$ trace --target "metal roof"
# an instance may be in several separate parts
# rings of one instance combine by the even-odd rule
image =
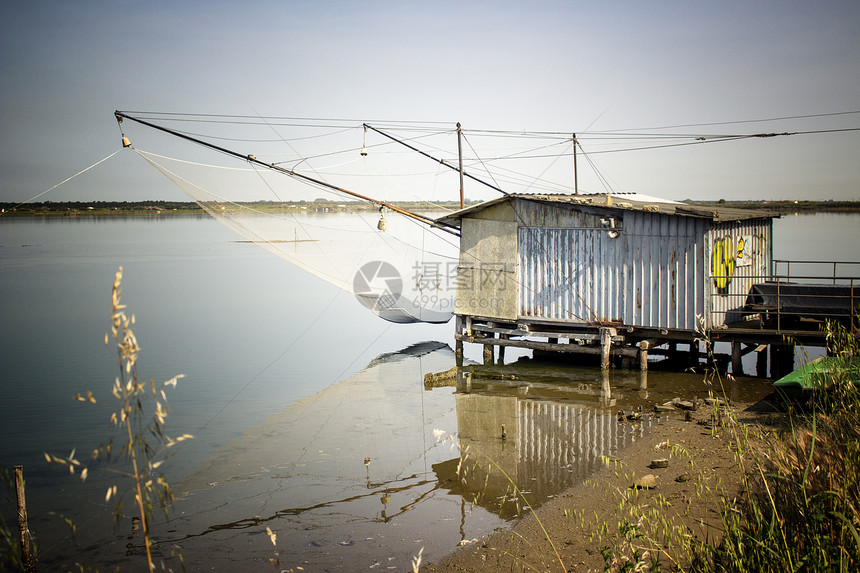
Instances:
[[[620,211],[630,210],[709,219],[716,221],[737,221],[762,218],[778,218],[779,214],[771,211],[689,204],[630,193],[596,194],[582,194],[578,195],[562,194],[532,194],[516,193],[467,207],[441,217],[437,221],[457,226],[463,217],[511,199],[519,199],[548,204],[563,204],[573,206],[591,206]]]

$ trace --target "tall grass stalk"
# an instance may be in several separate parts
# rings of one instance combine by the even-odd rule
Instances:
[[[124,469],[108,466],[109,471],[131,480],[134,504],[139,515],[148,568],[151,573],[155,568],[152,552],[151,524],[154,505],[153,501],[157,498],[165,514],[174,497],[169,485],[159,468],[164,462],[171,447],[193,437],[187,433],[173,439],[164,433],[167,416],[167,401],[166,388],[175,387],[181,374],[159,385],[152,380],[145,383],[138,378],[137,365],[140,348],[133,330],[135,318],[126,314],[126,306],[121,303],[122,267],[115,275],[112,291],[111,330],[104,340],[106,347],[113,346],[117,354],[119,372],[110,392],[117,401],[117,409],[110,413],[110,421],[118,430],[118,456],[125,458],[130,467]],[[64,458],[45,453],[45,457],[50,462],[67,466],[72,474],[78,472],[82,481],[87,479],[90,468],[101,467],[96,464],[102,458],[111,461],[114,451],[114,437],[93,450],[90,462],[86,465],[75,457],[76,449]],[[107,488],[105,503],[115,498],[117,502],[114,519],[118,519],[122,510],[122,495],[118,495],[118,486],[114,484]],[[79,402],[98,404],[91,390],[83,395],[78,393],[74,396]]]
[[[3,543],[0,547],[0,568],[7,567],[11,570],[26,570],[21,548],[20,540],[16,530],[9,526],[2,512],[0,512],[0,539]],[[0,467],[0,481],[4,495],[4,505],[8,505],[12,512],[17,508],[17,500],[13,499],[15,488],[13,473],[6,467]],[[31,538],[33,556],[36,560],[38,548]]]

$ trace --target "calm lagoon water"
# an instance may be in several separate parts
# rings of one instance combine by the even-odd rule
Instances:
[[[178,496],[169,521],[156,524],[157,551],[166,557],[177,546],[193,570],[254,571],[304,567],[306,571],[382,569],[406,570],[421,546],[430,561],[503,524],[517,512],[505,500],[506,481],[475,475],[464,484],[455,477],[461,454],[443,437],[452,434],[501,463],[539,503],[588,473],[598,457],[643,436],[647,428],[620,427],[609,412],[701,390],[698,376],[650,374],[646,391],[637,375],[612,372],[610,397],[598,372],[583,370],[563,375],[577,383],[558,385],[558,376],[542,370],[527,388],[513,383],[475,384],[467,395],[450,386],[424,387],[425,374],[445,371],[454,366],[452,325],[390,325],[371,314],[349,295],[295,268],[204,216],[135,218],[0,219],[0,465],[25,465],[30,518],[45,567],[56,569],[77,561],[103,568],[119,562],[125,568],[141,549],[126,513],[112,527],[112,506],[102,501],[113,476],[93,470],[86,484],[44,461],[43,452],[66,456],[74,447],[86,453],[109,437],[110,386],[116,374],[116,359],[104,346],[114,272],[124,266],[123,301],[137,317],[136,333],[143,349],[138,372],[157,381],[187,375],[169,395],[168,434],[195,434],[168,462],[166,472]],[[858,260],[860,215],[816,215],[783,218],[775,222],[775,258]],[[93,390],[99,405],[75,403],[74,392]],[[733,391],[763,393],[767,387],[750,379]],[[71,537],[62,518],[73,518],[78,532]],[[610,450],[598,452],[591,446],[599,436]],[[278,533],[277,548],[270,543],[265,527]],[[508,438],[500,441],[498,426],[506,421]],[[477,359],[480,348],[467,346],[467,358]]]

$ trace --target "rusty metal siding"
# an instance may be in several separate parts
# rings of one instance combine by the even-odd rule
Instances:
[[[713,223],[707,237],[707,266],[705,270],[708,311],[708,327],[715,327],[742,319],[739,311],[745,302],[746,295],[753,284],[766,280],[770,272],[772,260],[772,218]],[[741,263],[741,258],[737,257],[740,238],[745,239],[744,249],[748,256],[748,264]],[[734,259],[733,263],[728,263],[727,257]],[[752,244],[746,244],[751,240]]]
[[[550,228],[520,227],[518,232],[519,316],[579,323],[620,318],[623,307],[623,291],[619,279],[621,274],[616,261],[623,259],[618,252],[624,243],[616,239],[610,239],[605,230],[590,228]]]
[[[705,240],[709,223],[706,219],[625,210],[622,220],[618,211],[614,215],[621,234],[613,239],[599,223],[600,217],[595,215],[577,221],[582,226],[571,228],[520,227],[518,233],[519,317],[582,323],[603,320],[620,320],[626,325],[653,328],[696,329],[696,314],[705,314]]]
[[[631,244],[631,257],[626,261],[631,293],[625,312],[625,324],[640,327],[694,330],[696,326],[696,315],[704,314],[705,306],[704,279],[703,275],[705,246],[704,241],[709,223],[705,219],[641,212],[633,212],[625,216],[625,237]]]

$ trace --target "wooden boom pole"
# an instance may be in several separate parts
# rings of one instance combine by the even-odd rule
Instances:
[[[285,174],[328,189],[346,194],[387,208],[401,214],[419,221],[429,226],[434,227],[459,237],[459,231],[456,227],[443,223],[438,222],[401,208],[387,202],[372,198],[325,182],[320,180],[274,164],[264,162],[251,155],[245,155],[167,128],[129,115],[125,112],[115,111],[116,120],[121,123],[123,118],[133,121],[220,152]]]

